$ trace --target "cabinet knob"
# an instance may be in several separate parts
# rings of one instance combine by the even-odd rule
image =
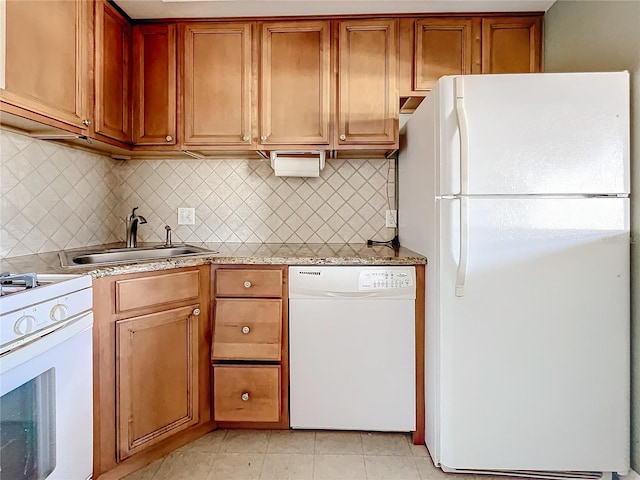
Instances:
[[[250,332],[250,328],[247,326],[243,326],[242,329],[242,333],[244,334],[248,334]]]
[[[250,139],[251,138],[247,135],[246,134],[243,138],[243,141],[248,142]]]
[[[345,134],[341,134],[339,138],[343,141],[346,140],[346,136]]]
[[[91,124],[92,122],[88,119],[85,119],[81,122],[86,126],[92,125]]]
[[[165,138],[167,142],[171,142],[173,139],[174,138],[170,135],[167,135]]]
[[[263,141],[263,142],[267,140],[267,136],[263,135],[261,137],[261,141]]]
[[[249,393],[247,392],[243,392],[245,393],[242,393],[241,397],[242,401],[248,401],[249,399]]]
[[[195,316],[199,316],[201,312],[199,308],[197,308],[193,310],[192,315]]]
[[[246,289],[247,287],[247,289],[251,287],[252,285],[253,284],[249,281],[245,281],[243,284]]]

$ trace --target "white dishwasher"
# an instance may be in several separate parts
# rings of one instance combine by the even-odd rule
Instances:
[[[385,431],[414,431],[416,427],[415,325],[415,268],[411,266],[381,266],[371,267],[349,266],[290,266],[289,271],[290,428]]]

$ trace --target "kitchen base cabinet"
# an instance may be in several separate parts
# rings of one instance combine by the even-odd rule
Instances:
[[[287,268],[283,266],[225,266],[212,267],[212,276],[214,288],[212,358],[214,419],[220,428],[256,428],[289,429],[288,378],[288,337]]]
[[[278,422],[280,418],[280,366],[276,365],[260,366],[255,365],[237,366],[216,365],[213,367],[214,373],[214,416],[217,421],[258,422]]]
[[[118,459],[122,460],[178,432],[198,423],[198,327],[200,312],[198,304],[168,311],[116,321],[116,372],[118,447]]]
[[[206,265],[165,271],[112,276],[98,279],[93,282],[94,298],[94,478],[119,478],[216,427],[211,414],[211,379],[210,360],[211,328],[209,314],[210,290],[210,267]]]

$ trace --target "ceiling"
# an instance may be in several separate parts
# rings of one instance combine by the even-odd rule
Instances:
[[[115,0],[116,4],[132,19],[227,17],[313,15],[374,14],[465,12],[546,12],[556,0],[345,0]]]

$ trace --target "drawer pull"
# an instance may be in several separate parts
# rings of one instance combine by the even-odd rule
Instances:
[[[252,285],[250,281],[245,281],[243,284],[245,288],[249,289]]]
[[[199,316],[201,312],[199,308],[197,308],[193,310],[192,314],[195,316]]]
[[[249,393],[247,392],[243,392],[245,393],[242,393],[241,397],[242,401],[248,401],[249,399]]]
[[[247,326],[243,326],[242,329],[242,333],[244,334],[248,334],[250,332],[250,328]]]

